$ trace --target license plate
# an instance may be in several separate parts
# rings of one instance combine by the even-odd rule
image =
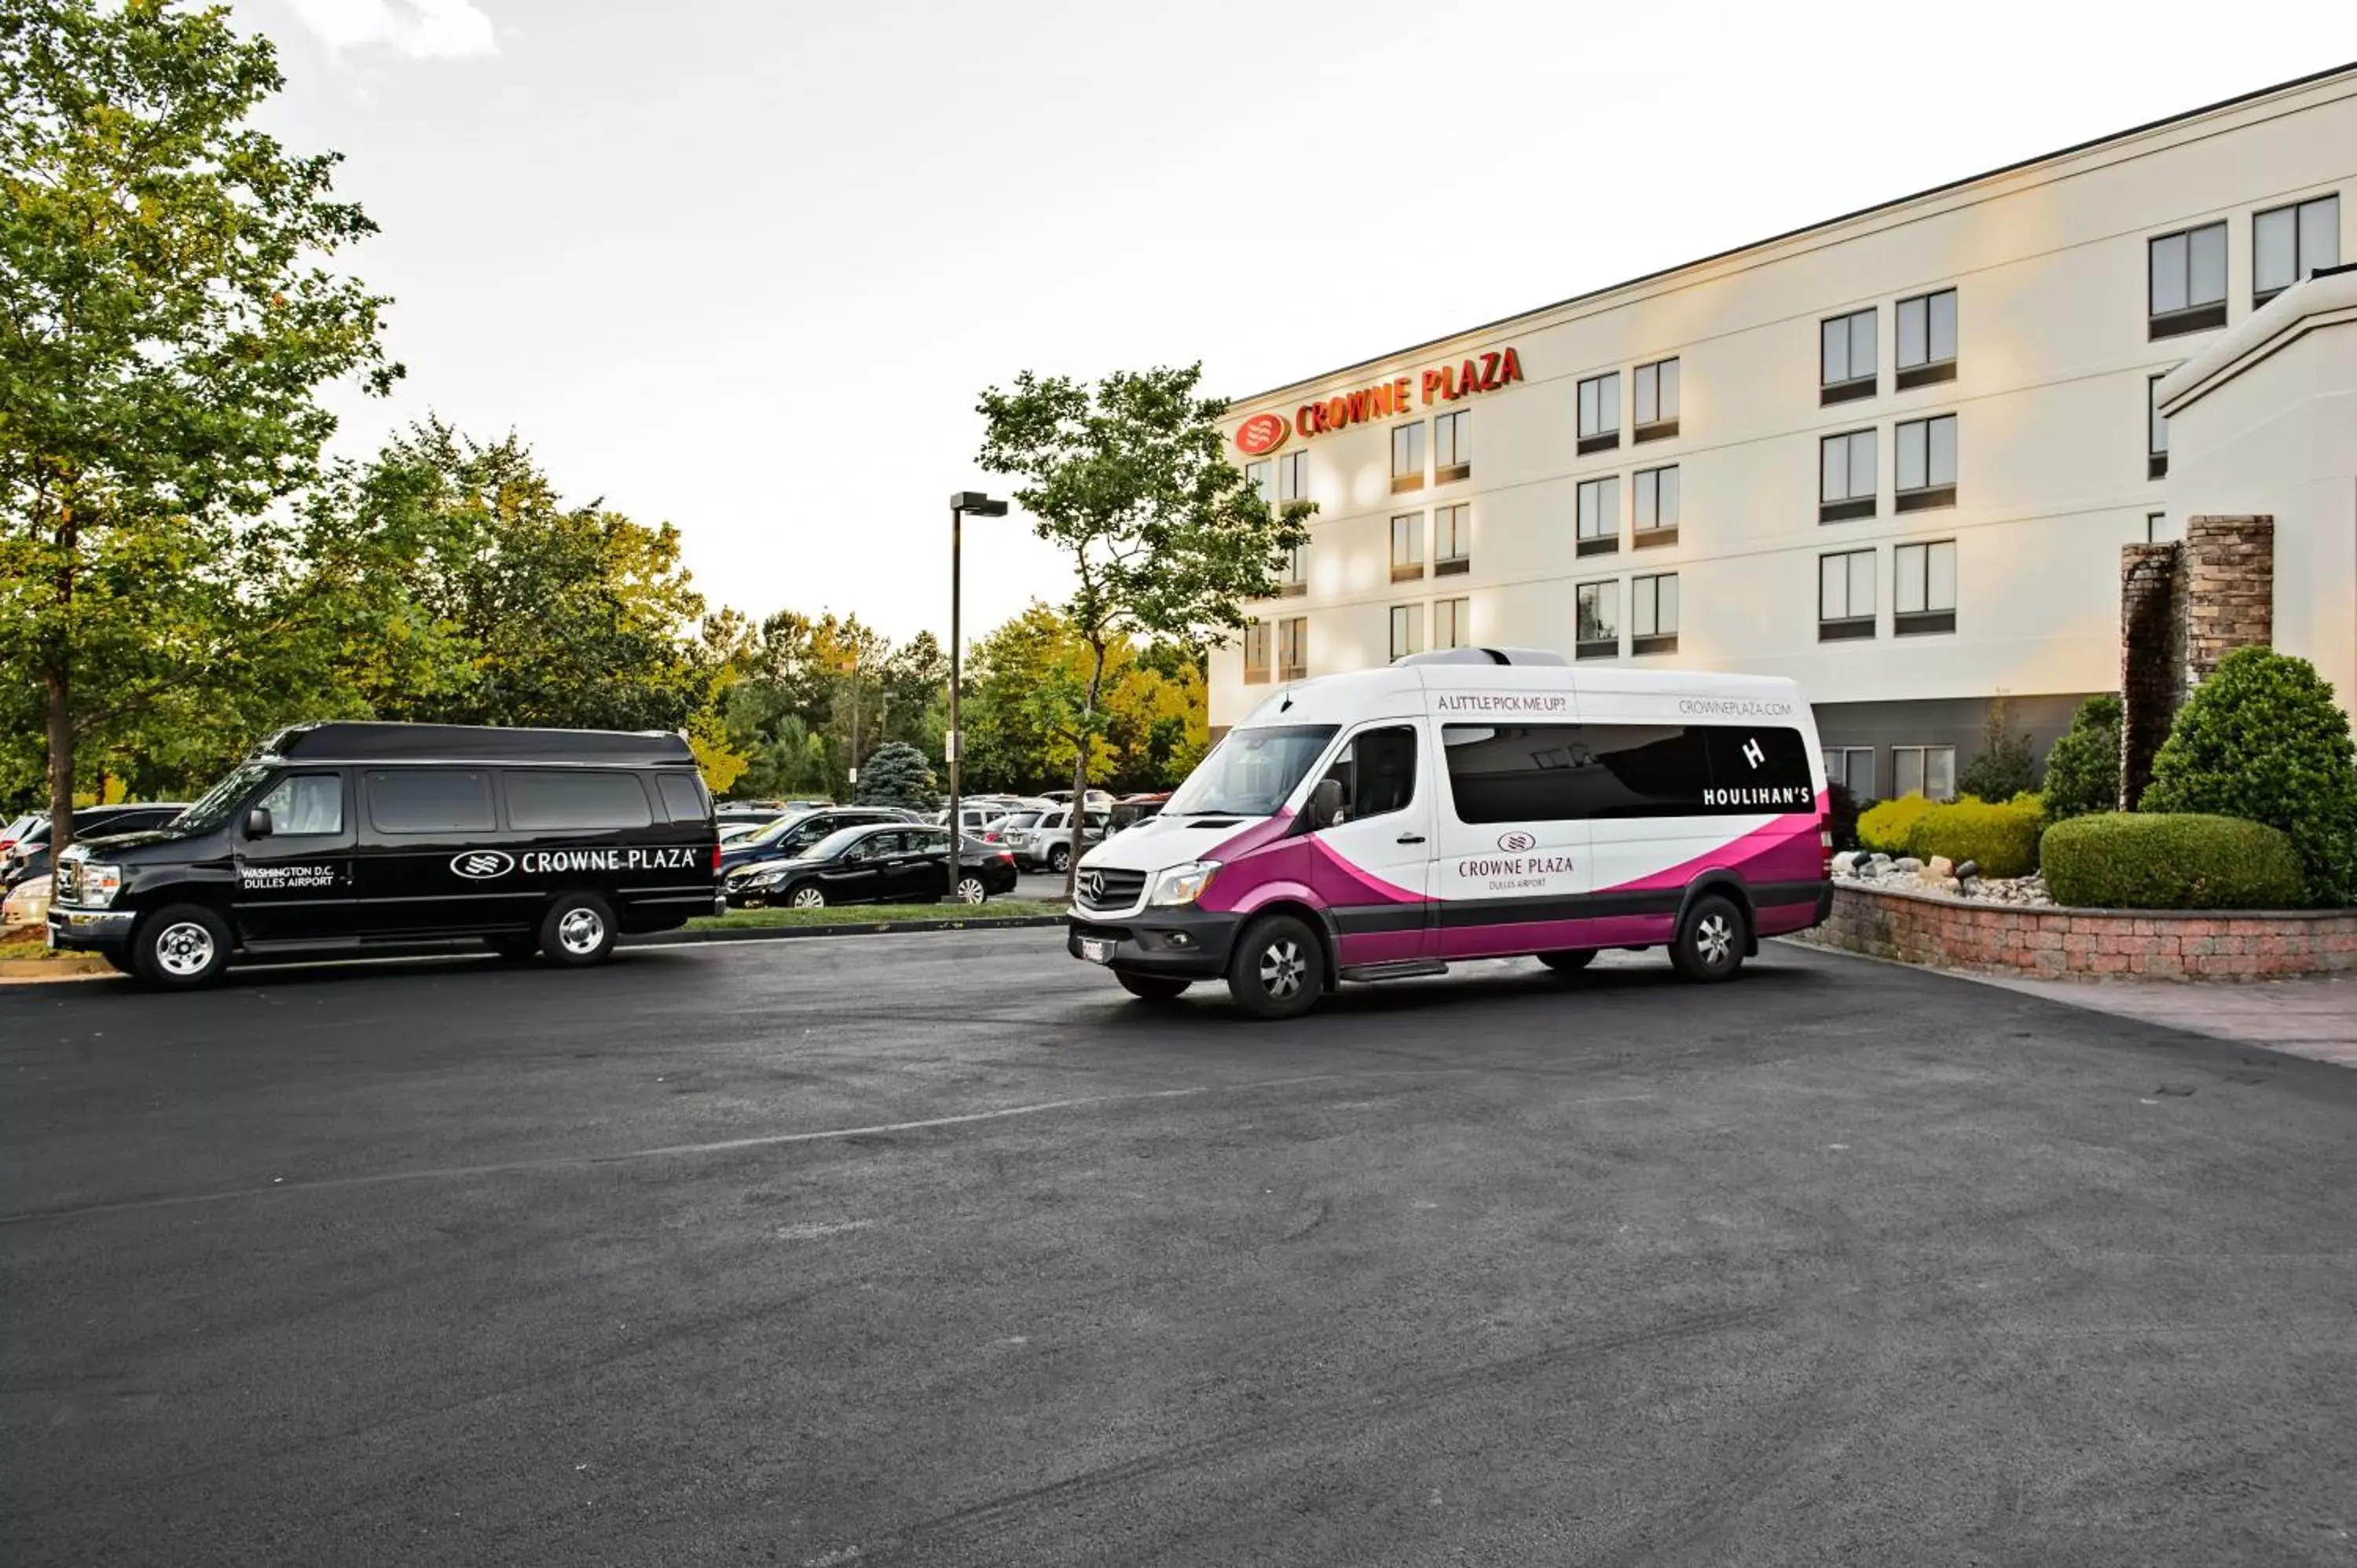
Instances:
[[[1101,939],[1082,939],[1080,944],[1082,957],[1090,961],[1102,964],[1110,962],[1114,954],[1115,944],[1113,940]]]

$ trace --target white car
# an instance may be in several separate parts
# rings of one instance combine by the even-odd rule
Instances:
[[[8,893],[5,900],[0,900],[0,929],[45,926],[51,899],[52,879],[47,875],[28,878]]]
[[[1060,875],[1069,868],[1071,857],[1071,813],[1067,807],[1056,807],[1040,813],[1029,826],[1006,831],[1002,841],[1014,854],[1018,868],[1033,870],[1043,868]],[[1103,841],[1109,828],[1111,811],[1091,809],[1084,813],[1082,846],[1083,852]]]

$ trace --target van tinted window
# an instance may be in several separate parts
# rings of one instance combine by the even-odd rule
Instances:
[[[376,831],[393,833],[489,832],[496,829],[490,783],[488,772],[443,768],[412,768],[366,772],[362,776],[369,821]]]
[[[1489,726],[1445,725],[1443,738],[1455,811],[1465,823],[1736,814],[1812,809],[1815,800],[1802,736],[1791,729],[1624,725]]]
[[[510,827],[518,830],[618,830],[647,827],[652,820],[644,791],[637,777],[626,772],[565,769],[533,770],[510,769],[504,775]]]
[[[683,774],[664,773],[657,777],[667,819],[673,823],[702,823],[707,820],[708,811],[701,784],[697,779]]]
[[[1410,725],[1386,726],[1360,732],[1351,737],[1324,775],[1342,785],[1343,821],[1354,821],[1402,810],[1413,801],[1415,778],[1415,730]]]

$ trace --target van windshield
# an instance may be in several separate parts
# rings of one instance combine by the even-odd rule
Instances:
[[[227,822],[248,795],[270,776],[268,768],[250,764],[236,768],[178,814],[168,826],[192,832],[210,832]]]
[[[1189,776],[1163,808],[1163,814],[1172,816],[1208,815],[1266,816],[1282,807],[1338,732],[1337,725],[1266,726],[1232,731]]]

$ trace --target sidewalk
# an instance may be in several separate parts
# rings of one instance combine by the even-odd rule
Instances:
[[[2243,983],[2062,982],[1968,975],[1963,977],[2084,1008],[2138,1018],[2196,1033],[2357,1069],[2357,973]]]

